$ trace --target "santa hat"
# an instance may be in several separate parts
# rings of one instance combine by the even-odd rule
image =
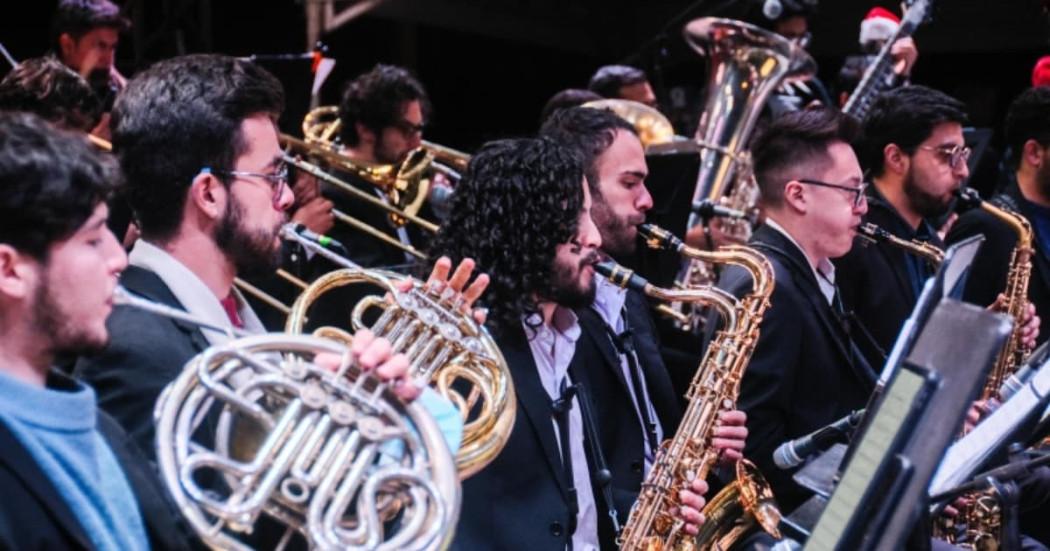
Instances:
[[[859,41],[862,46],[875,41],[887,41],[892,37],[899,27],[900,23],[900,18],[890,11],[881,7],[874,7],[867,14],[861,23]]]
[[[1050,56],[1042,56],[1037,62],[1033,68],[1032,75],[1032,86],[1045,86],[1050,85]]]

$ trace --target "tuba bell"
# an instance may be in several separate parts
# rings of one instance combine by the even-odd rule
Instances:
[[[451,454],[435,421],[418,403],[404,404],[383,384],[351,363],[349,349],[336,341],[301,335],[265,334],[241,337],[207,349],[189,361],[179,376],[166,387],[155,407],[157,460],[162,480],[188,524],[211,548],[247,550],[254,530],[274,524],[283,534],[275,543],[279,549],[300,538],[310,549],[440,549],[448,546],[459,511],[460,488]],[[197,323],[187,313],[130,295],[118,288],[116,302]],[[315,365],[314,358],[322,352],[344,358],[338,372]]]

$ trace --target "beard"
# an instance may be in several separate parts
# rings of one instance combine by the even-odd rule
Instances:
[[[915,173],[911,173],[905,181],[903,187],[903,191],[908,198],[912,206],[919,215],[925,219],[938,218],[945,215],[951,209],[952,203],[951,196],[947,199],[943,199],[927,192],[920,187],[916,181]]]
[[[644,214],[635,219],[618,216],[598,194],[594,192],[592,207],[590,213],[595,224],[598,228],[602,239],[602,250],[612,257],[621,259],[633,256],[637,248],[637,226],[645,222]]]
[[[592,253],[579,261],[576,266],[568,265],[556,262],[553,268],[551,282],[552,294],[551,299],[556,303],[564,307],[575,309],[583,308],[589,306],[594,302],[596,289],[592,277],[584,282],[579,282],[579,275],[585,266],[595,264],[600,259],[596,253]]]
[[[393,147],[384,140],[381,131],[378,135],[374,150],[374,155],[378,163],[385,164],[397,164],[402,162],[407,155],[408,151],[399,153],[393,149]]]
[[[72,357],[97,353],[105,348],[109,340],[108,330],[101,335],[95,335],[79,326],[54,297],[47,273],[45,272],[39,285],[36,290],[32,310],[32,326],[41,334],[50,335],[51,341],[50,348],[52,353],[57,356]]]
[[[214,238],[219,249],[230,259],[239,275],[267,274],[274,271],[279,267],[281,258],[281,248],[274,246],[274,242],[279,234],[282,223],[270,231],[259,229],[253,230],[244,227],[245,213],[243,207],[232,197],[215,231]]]
[[[1050,162],[1044,162],[1037,171],[1035,177],[1037,189],[1043,197],[1050,197]]]

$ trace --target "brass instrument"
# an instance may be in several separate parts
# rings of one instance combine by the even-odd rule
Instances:
[[[955,193],[964,206],[978,207],[1009,226],[1017,235],[1017,242],[1011,254],[1010,267],[1004,292],[1005,302],[1000,305],[1001,309],[1013,319],[1013,328],[1008,341],[998,356],[981,392],[979,400],[987,400],[999,397],[999,390],[1007,379],[1021,366],[1024,359],[1031,352],[1022,341],[1025,311],[1028,303],[1028,287],[1032,269],[1033,243],[1034,234],[1030,223],[1021,215],[981,199],[975,189],[960,189]],[[969,495],[969,505],[958,512],[958,522],[965,524],[965,532],[960,534],[956,528],[956,521],[942,515],[934,524],[934,536],[965,548],[980,550],[996,550],[1001,539],[1002,512],[999,502],[989,491]]]
[[[618,541],[623,550],[658,550],[727,549],[756,525],[779,539],[780,514],[771,491],[758,469],[746,459],[736,463],[736,480],[716,495],[703,510],[706,520],[696,538],[683,531],[684,523],[675,514],[679,507],[678,493],[696,478],[707,479],[720,454],[711,444],[719,411],[735,408],[741,378],[757,342],[759,326],[775,283],[772,266],[764,256],[749,247],[729,246],[712,253],[694,252],[719,255],[721,260],[745,268],[753,278],[753,290],[739,301],[724,291],[713,287],[667,290],[656,288],[622,267],[601,263],[595,270],[621,286],[629,285],[661,300],[703,302],[713,305],[723,316],[723,326],[709,346],[687,393],[689,403],[676,435],[663,443]],[[670,234],[658,228],[650,228],[651,239]],[[677,241],[684,251],[695,252]]]
[[[924,259],[936,269],[944,259],[944,251],[934,245],[924,241],[904,239],[896,236],[872,223],[862,223],[857,229],[859,237],[872,243],[885,242]]]
[[[656,109],[642,103],[623,99],[603,99],[586,102],[581,107],[596,109],[605,109],[609,110],[633,126],[644,148],[648,151],[653,146],[677,142],[688,141],[687,138],[676,136],[672,125],[668,119]]]
[[[483,468],[499,454],[510,435],[516,415],[516,397],[508,365],[488,332],[476,323],[470,313],[463,313],[444,296],[414,280],[411,290],[403,291],[394,286],[395,274],[365,269],[301,236],[287,225],[282,233],[286,239],[291,239],[345,267],[322,276],[303,291],[295,302],[287,319],[285,330],[293,334],[303,333],[308,308],[328,290],[354,284],[368,284],[384,291],[390,299],[379,296],[368,296],[349,309],[352,329],[370,328],[377,336],[388,338],[395,350],[406,353],[411,363],[410,376],[419,384],[428,384],[452,402],[460,412],[464,423],[463,440],[456,458],[460,478],[467,478]],[[337,338],[343,333],[339,328],[321,327],[314,334]],[[365,322],[372,312],[378,316],[371,323]]]
[[[207,349],[188,362],[179,376],[165,388],[155,408],[157,458],[162,480],[189,524],[207,545],[216,549],[252,549],[244,540],[264,516],[286,530],[276,547],[285,547],[294,536],[303,539],[310,548],[441,549],[449,544],[459,510],[461,490],[451,455],[435,420],[418,404],[404,404],[383,384],[351,363],[349,348],[335,341],[302,335],[266,334],[242,337]],[[184,312],[130,295],[118,287],[117,302],[205,325]],[[344,358],[337,372],[313,363],[321,352]],[[210,418],[216,421],[214,432],[200,427]],[[397,523],[385,523],[393,512],[400,515]]]

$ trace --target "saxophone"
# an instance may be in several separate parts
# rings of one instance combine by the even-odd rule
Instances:
[[[759,327],[774,286],[773,269],[768,260],[753,249],[741,246],[729,246],[713,252],[702,251],[686,246],[667,231],[647,225],[643,230],[650,239],[659,240],[683,254],[740,266],[749,272],[754,281],[752,291],[740,300],[733,299],[733,315],[723,315],[723,327],[709,346],[687,393],[689,403],[677,433],[663,444],[618,541],[623,550],[659,550],[727,549],[757,523],[765,531],[778,538],[780,516],[771,491],[758,469],[746,459],[736,464],[736,480],[713,498],[703,511],[707,519],[696,537],[683,532],[684,523],[674,515],[679,506],[678,492],[696,478],[706,479],[718,460],[718,451],[710,445],[719,411],[733,408],[737,401],[741,377],[757,342]],[[683,300],[677,295],[694,290],[659,292],[640,278],[621,268],[600,265],[596,269],[615,283],[640,289],[648,295],[668,300]]]
[[[999,307],[1014,320],[1013,330],[1005,346],[998,356],[980,395],[981,400],[997,399],[1002,383],[1017,370],[1030,351],[1022,341],[1024,313],[1028,302],[1028,286],[1032,269],[1033,241],[1033,231],[1030,223],[1021,215],[981,199],[977,192],[971,189],[960,189],[957,193],[962,205],[980,208],[1009,226],[1016,232],[1018,240],[1011,254],[1010,267],[1004,292],[1005,300]],[[954,544],[970,549],[997,549],[1001,536],[1001,509],[993,494],[987,491],[969,495],[969,505],[960,510],[958,518],[965,526],[965,531],[960,533],[954,520],[941,516],[934,525],[934,536]]]
[[[868,242],[874,243],[885,242],[902,249],[910,253],[923,258],[935,268],[943,262],[944,251],[932,244],[919,240],[909,240],[898,237],[872,223],[862,223],[858,228],[858,236]]]

